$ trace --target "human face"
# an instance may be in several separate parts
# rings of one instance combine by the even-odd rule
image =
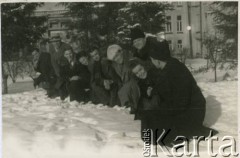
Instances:
[[[135,74],[138,78],[143,79],[145,79],[147,76],[147,72],[143,66],[139,64],[140,65],[135,66],[132,70],[133,74]]]
[[[67,50],[64,52],[64,56],[68,61],[72,60],[73,56],[73,55],[71,50]]]
[[[95,49],[95,50],[90,53],[91,58],[95,61],[99,61],[100,60],[100,56],[98,50]]]
[[[33,56],[39,55],[39,52],[36,50],[35,49],[32,53]]]
[[[61,43],[61,41],[55,41],[53,42],[52,42],[54,47],[57,48],[59,48]]]
[[[45,44],[40,44],[40,52],[47,52],[47,45]]]
[[[87,66],[88,65],[88,61],[87,57],[83,56],[84,57],[80,57],[79,61],[82,65],[86,65]]]
[[[123,53],[121,48],[120,48],[118,49],[117,49],[114,56],[112,60],[118,64],[122,64],[123,62]]]
[[[163,32],[161,32],[157,34],[157,39],[158,41],[162,41],[165,40],[165,36]]]
[[[145,46],[146,42],[146,39],[144,38],[140,38],[133,40],[133,45],[136,49],[140,50],[141,49]]]
[[[80,41],[78,40],[77,40],[73,42],[72,41],[71,45],[74,52],[78,53],[81,49]]]

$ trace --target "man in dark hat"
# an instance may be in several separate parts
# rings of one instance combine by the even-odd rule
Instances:
[[[138,28],[136,27],[131,30],[131,39],[134,47],[137,49],[135,53],[134,52],[134,56],[139,58],[144,61],[149,60],[150,60],[149,55],[149,51],[152,50],[156,51],[159,53],[167,55],[165,56],[170,56],[170,53],[169,46],[166,40],[159,42],[156,37],[149,36],[145,36],[144,32]]]
[[[58,77],[59,75],[59,61],[61,56],[63,56],[64,52],[69,49],[71,49],[71,46],[61,41],[61,39],[59,35],[55,35],[57,36],[53,36],[50,41],[51,43],[49,47],[49,49],[51,56],[51,61],[55,72]]]
[[[55,35],[57,36],[53,36],[50,41],[52,43],[49,46],[49,50],[51,57],[51,61],[55,74],[57,77],[57,81],[55,87],[57,89],[59,89],[60,74],[59,75],[60,69],[60,59],[64,54],[65,51],[71,49],[71,46],[61,41],[61,39],[59,35]]]

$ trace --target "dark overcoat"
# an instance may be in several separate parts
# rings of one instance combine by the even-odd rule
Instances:
[[[201,113],[201,118],[198,119],[202,121],[203,121],[205,112],[205,106],[206,102],[204,97],[194,78],[191,73],[185,65],[176,59],[174,58],[169,58],[166,65],[163,69],[158,75],[155,86],[155,90],[158,95],[159,95],[161,100],[160,107],[162,109],[166,112],[163,112],[168,115],[178,115],[185,112],[190,113]]]
[[[54,71],[57,76],[59,76],[60,66],[60,60],[66,50],[71,49],[71,46],[63,42],[62,41],[58,50],[57,51],[51,43],[49,46],[49,52],[51,56],[51,61]]]
[[[61,56],[60,63],[60,78],[59,85],[61,93],[65,96],[61,96],[61,99],[64,99],[69,93],[70,97],[70,100],[84,101],[86,98],[85,88],[86,89],[90,89],[90,73],[88,70],[87,66],[85,66],[81,64],[76,60],[73,61],[73,64],[70,63],[66,58],[62,57]],[[80,80],[72,81],[69,79],[72,77],[74,76],[78,76]]]
[[[143,110],[138,113],[140,116],[142,123],[142,130],[148,128],[155,130],[171,129],[173,131],[171,139],[180,134],[186,136],[194,135],[198,133],[206,135],[208,131],[202,124],[204,120],[205,113],[206,107],[206,102],[204,97],[201,91],[191,73],[184,64],[180,62],[174,58],[169,58],[164,68],[158,72],[154,73],[154,76],[149,77],[154,78],[154,87],[151,93],[155,94],[154,103],[158,102],[157,103],[158,106],[153,106],[153,109]],[[202,130],[205,130],[205,133],[201,133]]]

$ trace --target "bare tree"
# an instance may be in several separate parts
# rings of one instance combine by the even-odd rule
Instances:
[[[207,49],[208,55],[207,53],[207,58],[209,59],[212,64],[212,67],[214,71],[214,81],[217,82],[217,68],[219,63],[222,62],[222,41],[216,34],[214,35],[210,35],[204,38],[203,42]]]

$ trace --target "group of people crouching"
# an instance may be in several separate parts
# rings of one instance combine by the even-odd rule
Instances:
[[[130,107],[131,109],[130,113],[135,115],[135,119],[141,120],[141,134],[144,129],[151,129],[153,133],[154,144],[156,144],[157,138],[161,135],[162,131],[170,129],[170,136],[164,141],[166,145],[171,145],[175,137],[179,135],[190,137],[193,135],[202,136],[207,136],[210,129],[203,126],[206,107],[206,101],[201,91],[192,75],[185,65],[176,59],[171,57],[168,44],[166,40],[158,40],[154,37],[148,36],[146,37],[143,31],[138,28],[131,29],[131,38],[133,47],[135,51],[129,51],[125,49],[119,44],[113,44],[108,46],[105,56],[101,54],[98,47],[92,47],[86,52],[76,52],[77,49],[61,41],[60,37],[52,37],[48,53],[44,42],[40,43],[40,48],[41,52],[35,65],[36,70],[42,74],[33,81],[36,86],[42,80],[49,82],[48,95],[51,97],[57,93],[63,101],[69,95],[71,101],[75,100],[80,102],[91,101],[96,104],[100,103],[111,106],[116,105]]]

